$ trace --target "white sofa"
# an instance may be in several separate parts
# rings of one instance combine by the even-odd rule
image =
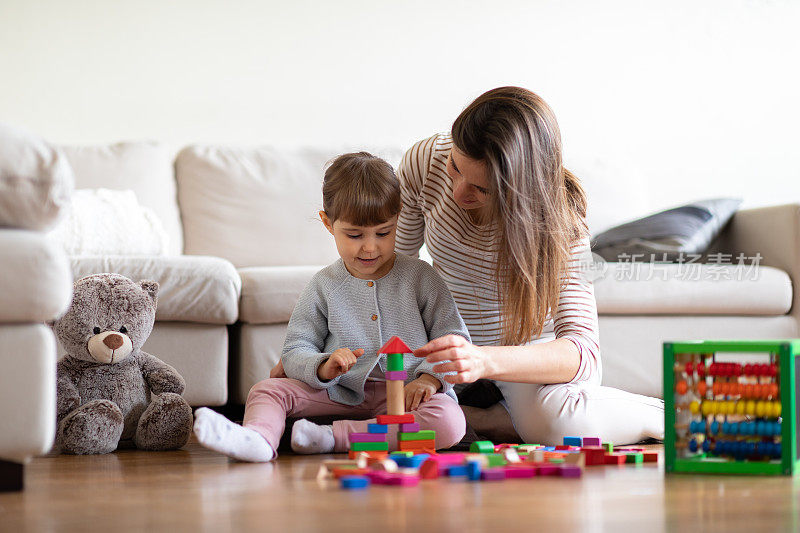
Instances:
[[[153,278],[161,283],[156,327],[145,348],[176,367],[187,380],[186,399],[193,405],[242,404],[251,385],[265,377],[278,359],[288,319],[301,289],[318,268],[338,258],[331,238],[315,218],[321,204],[320,185],[324,163],[345,149],[311,149],[281,150],[265,147],[189,146],[176,155],[157,143],[124,143],[107,146],[63,148],[75,172],[76,188],[133,189],[140,202],[157,212],[172,238],[171,256],[71,257],[71,268],[75,277],[101,271],[116,271],[133,278]],[[721,250],[763,255],[758,278],[733,281],[683,281],[676,266],[657,265],[656,277],[648,280],[646,272],[637,280],[617,279],[626,266],[610,264],[605,275],[596,281],[605,383],[639,393],[661,396],[661,344],[664,340],[703,338],[769,338],[797,336],[800,305],[791,283],[800,276],[800,206],[791,205],[739,211],[715,246]],[[621,211],[618,207],[638,201],[643,196],[629,185],[614,188],[603,165],[586,164],[578,172],[587,185],[595,212],[614,212],[615,219],[603,218],[605,225],[643,214]],[[396,165],[404,150],[399,148],[372,150]],[[714,277],[718,267],[702,266],[702,275]]]
[[[11,130],[0,124],[0,491],[22,489],[24,465],[31,457],[47,452],[51,446],[55,431],[55,371],[57,356],[54,334],[44,323],[55,319],[65,311],[71,299],[72,283],[67,258],[62,249],[47,238],[44,231],[56,221],[68,201],[72,186],[72,177],[61,156],[45,143],[23,132]]]

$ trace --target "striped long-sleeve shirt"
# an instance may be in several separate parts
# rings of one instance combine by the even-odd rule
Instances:
[[[433,260],[433,266],[445,281],[453,297],[475,345],[499,345],[502,331],[500,302],[495,274],[498,245],[496,224],[477,225],[471,221],[466,211],[457,205],[453,198],[453,182],[445,170],[452,145],[450,134],[438,134],[414,144],[406,153],[398,168],[398,177],[401,183],[403,206],[398,222],[396,248],[397,252],[417,257],[424,242]],[[601,382],[601,368],[596,305],[592,282],[580,273],[581,259],[589,256],[589,241],[587,237],[573,245],[567,273],[568,280],[561,292],[555,313],[550,310],[540,336],[529,342],[534,343],[549,341],[558,338],[567,338],[575,344],[580,354],[579,368],[572,382],[582,381]]]

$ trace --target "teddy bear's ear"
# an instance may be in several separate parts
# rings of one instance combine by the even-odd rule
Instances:
[[[159,291],[159,286],[158,282],[150,280],[140,280],[139,284],[149,295],[154,301],[156,300],[158,289]]]

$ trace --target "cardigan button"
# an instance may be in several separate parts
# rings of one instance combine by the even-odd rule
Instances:
[[[372,287],[374,286],[374,282],[372,281],[368,281],[367,284],[368,287]]]
[[[379,317],[375,314],[374,313],[371,317],[372,322],[373,321],[376,321],[378,318]]]

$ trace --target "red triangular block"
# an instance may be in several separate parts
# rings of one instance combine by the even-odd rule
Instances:
[[[379,351],[378,353],[385,354],[397,353],[401,354],[412,353],[412,351],[398,336],[392,336],[389,340]]]

